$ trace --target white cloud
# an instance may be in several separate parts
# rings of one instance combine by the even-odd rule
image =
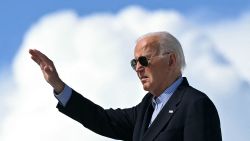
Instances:
[[[187,61],[187,67],[185,73],[192,85],[203,91],[205,91],[214,102],[218,109],[221,119],[224,140],[232,141],[236,140],[247,141],[250,137],[249,133],[250,125],[246,122],[250,117],[250,113],[247,108],[250,102],[249,92],[250,92],[249,82],[250,75],[246,72],[250,69],[250,65],[246,63],[248,50],[249,24],[250,14],[247,14],[233,21],[228,21],[225,23],[215,23],[211,25],[199,25],[186,19],[179,13],[175,11],[147,11],[142,8],[136,7],[129,7],[116,14],[97,14],[85,17],[78,17],[74,11],[64,11],[47,15],[42,18],[30,28],[25,37],[22,45],[13,65],[14,79],[16,86],[14,90],[6,90],[6,93],[11,93],[8,99],[9,112],[2,121],[0,131],[0,141],[19,140],[58,140],[62,141],[71,140],[111,140],[97,135],[86,129],[79,124],[58,112],[55,106],[57,102],[53,96],[51,87],[44,81],[41,73],[38,67],[30,58],[28,52],[28,48],[37,48],[46,54],[53,60],[62,79],[80,93],[106,108],[113,107],[130,107],[138,103],[145,93],[130,66],[129,62],[133,55],[133,51],[135,40],[142,34],[153,31],[166,30],[175,35],[181,42],[183,46]]]

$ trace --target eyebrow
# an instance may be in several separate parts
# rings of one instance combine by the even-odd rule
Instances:
[[[149,54],[144,54],[146,55],[141,55],[146,57],[149,58],[153,55]]]

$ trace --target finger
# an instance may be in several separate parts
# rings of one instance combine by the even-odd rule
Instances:
[[[30,49],[29,52],[33,57],[34,55],[34,58],[36,58],[40,60],[41,61],[50,62],[51,61],[48,57],[38,50],[34,49]]]
[[[46,65],[47,66],[46,62],[45,62],[41,60],[40,59],[39,57],[31,56],[32,60],[34,61],[40,66],[41,70],[45,70]]]
[[[38,57],[32,56],[31,55],[31,59],[37,63],[39,66],[41,62],[41,61]]]
[[[29,53],[32,55],[34,53],[34,49],[29,49]]]
[[[31,57],[36,63],[40,66],[41,70],[44,70],[47,65],[43,62],[42,62],[38,59]]]
[[[44,54],[38,50],[34,49],[34,54],[38,57],[39,57],[40,60],[44,61],[49,63],[50,62],[52,61]]]
[[[31,58],[38,64],[40,64],[41,60],[41,56],[40,58],[38,54],[35,50],[36,49],[30,49],[29,52],[31,54]]]
[[[34,49],[29,49],[29,53],[32,55],[34,55],[34,51],[35,53]]]
[[[39,67],[43,67],[40,65],[42,64],[40,63],[49,65],[53,66],[53,63],[48,57],[38,50],[34,49],[30,49],[29,52],[32,56],[31,58],[39,65],[41,66]]]

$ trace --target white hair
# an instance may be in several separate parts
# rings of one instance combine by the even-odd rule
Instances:
[[[137,41],[142,39],[143,38],[151,36],[158,36],[160,38],[159,41],[160,47],[159,45],[160,53],[161,55],[168,52],[172,52],[176,54],[177,60],[177,64],[178,64],[181,71],[183,71],[186,65],[185,59],[182,47],[180,43],[174,36],[169,33],[165,31],[161,32],[154,32],[148,33],[140,37]]]

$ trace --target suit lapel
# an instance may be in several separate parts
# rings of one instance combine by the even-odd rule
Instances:
[[[151,103],[151,102],[148,104],[148,106],[143,119],[142,126],[140,134],[141,139],[140,137],[141,140],[147,130],[148,128],[149,123],[151,118],[151,116],[153,112],[153,107]],[[153,98],[149,98],[151,99]],[[151,101],[153,100],[149,100]]]
[[[188,85],[188,83],[186,79],[184,78],[182,83],[181,84],[176,90],[172,96],[171,96],[169,100],[165,105],[159,114],[151,125],[145,132],[143,137],[143,141],[152,141],[168,123],[171,119],[172,117],[178,109],[179,103],[180,103],[183,96],[183,93],[185,89],[183,89],[183,87]],[[145,121],[145,118],[144,119]]]

